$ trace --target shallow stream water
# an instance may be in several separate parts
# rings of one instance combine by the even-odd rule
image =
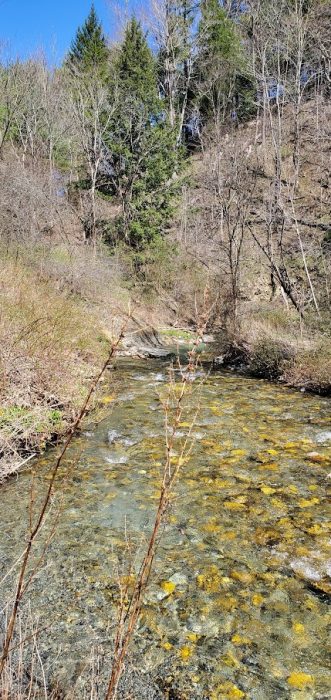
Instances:
[[[331,698],[331,679],[328,663],[328,627],[330,518],[327,509],[327,487],[331,464],[330,401],[259,381],[215,372],[191,395],[189,415],[183,418],[173,457],[179,452],[195,409],[199,404],[190,459],[184,464],[157,555],[152,582],[146,594],[134,651],[144,669],[153,673],[165,665],[184,698],[270,700],[303,700]],[[165,364],[119,362],[110,396],[106,397],[107,417],[98,424],[87,425],[72,444],[67,459],[70,470],[58,493],[53,511],[61,504],[61,516],[42,567],[30,590],[31,607],[50,628],[41,641],[43,654],[51,659],[52,671],[70,682],[84,666],[92,643],[108,646],[118,592],[116,580],[126,574],[125,563],[131,558],[137,570],[156,509],[164,452],[164,418],[157,394],[164,394],[169,380]],[[2,571],[8,570],[22,549],[27,531],[31,493],[31,472],[27,472],[2,487],[0,509],[1,526],[0,549]],[[37,503],[48,484],[48,471],[54,460],[54,449],[34,465],[33,498]],[[42,534],[51,533],[51,517]],[[7,580],[2,593],[6,598]]]

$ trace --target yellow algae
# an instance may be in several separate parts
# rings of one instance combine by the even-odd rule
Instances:
[[[209,522],[204,525],[202,529],[206,532],[209,533],[214,533],[218,532],[221,528],[220,529],[220,525],[218,525],[213,522]]]
[[[299,545],[296,549],[295,551],[297,556],[304,557],[309,556],[309,550],[308,548],[301,545]]]
[[[291,527],[291,522],[290,518],[286,517],[284,517],[278,520],[278,525],[282,527]]]
[[[231,637],[231,642],[236,645],[240,646],[241,645],[247,645],[252,643],[250,639],[246,637],[244,637],[239,634],[234,634],[232,638]]]
[[[221,662],[226,666],[232,668],[238,668],[240,667],[240,663],[236,656],[230,651],[229,651],[221,657]]]
[[[298,493],[298,489],[296,485],[290,484],[289,486],[284,489],[285,494],[287,492],[288,492],[292,494],[296,494]]]
[[[192,678],[192,682],[196,684],[199,683],[199,682],[201,678],[201,677],[197,675],[193,675]]]
[[[298,622],[294,622],[292,626],[292,628],[295,633],[296,634],[301,635],[305,633],[305,628],[303,624]]]
[[[228,681],[218,686],[212,692],[210,696],[210,700],[222,700],[225,698],[231,700],[240,700],[246,697],[245,693],[241,690],[234,684]]]
[[[213,480],[212,482],[216,488],[226,488],[230,486],[231,486],[232,482],[230,480],[226,480],[216,479],[217,480]]]
[[[197,583],[198,587],[210,593],[214,593],[219,591],[221,586],[221,577],[219,572],[216,566],[212,565],[202,574],[197,574]]]
[[[292,672],[288,678],[287,681],[290,686],[297,689],[302,690],[308,686],[312,686],[314,683],[314,679],[312,675],[304,672]]]
[[[298,505],[302,508],[305,508],[313,506],[319,504],[320,502],[319,498],[315,497],[314,497],[310,499],[301,499],[298,501]]]
[[[190,632],[186,634],[187,639],[192,642],[197,642],[199,638],[199,636],[198,634],[193,632]]]
[[[135,581],[136,580],[134,575],[125,575],[120,578],[120,582],[121,586],[129,587],[134,585]]]
[[[284,504],[280,499],[274,498],[271,500],[272,505],[277,508],[282,509],[284,508]]]
[[[226,509],[236,511],[241,511],[245,509],[245,505],[244,504],[237,501],[224,501],[224,503],[223,504]]]
[[[181,658],[183,661],[187,661],[192,655],[193,652],[191,647],[187,646],[183,646],[179,651],[179,654]]]
[[[220,407],[211,406],[210,409],[213,414],[219,417],[222,415],[222,409],[218,408]]]
[[[173,456],[172,458],[171,456],[170,463],[173,465],[179,466],[179,467],[184,465],[185,464],[189,461],[189,457]]]
[[[307,532],[312,535],[318,535],[323,534],[323,528],[319,523],[315,523],[315,524],[308,528]]]
[[[247,584],[251,583],[254,580],[254,576],[248,572],[245,572],[234,570],[230,572],[231,579],[232,578],[242,583]]]
[[[169,595],[173,593],[176,587],[176,584],[170,581],[162,581],[161,584],[161,588]]]
[[[279,469],[279,465],[277,463],[273,462],[265,462],[261,464],[259,464],[258,469],[261,471],[276,471]]]
[[[107,405],[111,403],[115,400],[115,396],[113,395],[107,395],[109,396],[105,396],[101,399],[101,403],[105,405]]]
[[[274,494],[276,491],[276,489],[272,487],[264,485],[259,489],[261,490],[263,494],[268,496]]]
[[[277,456],[278,454],[278,450],[277,450],[273,448],[269,448],[271,449],[267,449],[267,453],[272,456]]]
[[[262,595],[258,593],[252,596],[252,601],[253,605],[257,607],[261,605],[263,603],[264,599]]]
[[[178,518],[174,515],[170,515],[168,519],[169,523],[172,524],[177,524],[178,522]]]
[[[264,452],[261,452],[256,455],[256,460],[259,462],[264,463],[269,461],[270,457],[270,455],[269,455]]]
[[[261,577],[262,579],[272,585],[275,585],[275,575],[269,572],[267,572],[261,575]]]
[[[170,642],[166,642],[161,645],[163,649],[167,650],[165,651],[170,651],[173,647],[173,646]]]
[[[243,456],[247,455],[247,450],[243,449],[234,449],[230,451],[233,456]]]
[[[221,577],[221,582],[223,586],[227,587],[233,585],[233,580],[230,578],[226,576],[222,576],[224,577]]]
[[[273,529],[257,528],[254,534],[254,541],[259,545],[268,545],[271,543],[277,542],[281,539],[281,535],[278,531]]]
[[[232,530],[224,532],[223,532],[221,536],[222,539],[228,541],[232,541],[236,539],[237,535],[238,534],[234,531],[230,531]]]
[[[265,440],[270,442],[271,441],[272,443],[272,440],[268,434],[264,433],[260,433],[259,436],[259,437],[261,440]]]
[[[238,603],[237,599],[233,596],[227,595],[225,595],[217,599],[217,603],[220,609],[228,612],[238,608]]]
[[[313,612],[317,612],[318,610],[318,606],[315,600],[314,600],[310,598],[304,601],[304,607],[309,610]]]

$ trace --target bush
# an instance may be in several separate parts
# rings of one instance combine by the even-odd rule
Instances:
[[[273,380],[279,379],[282,375],[285,367],[286,362],[290,361],[293,357],[293,350],[288,346],[283,343],[271,338],[264,337],[257,340],[252,349],[249,367],[250,372],[255,376]]]
[[[80,404],[86,380],[101,362],[105,354],[105,346],[101,322],[77,295],[71,295],[66,291],[58,291],[53,279],[46,282],[33,268],[26,267],[25,261],[2,249],[2,266],[0,272],[0,287],[2,291],[2,301],[0,323],[0,478],[7,469],[7,461],[26,451],[39,449],[53,435],[63,432]]]
[[[287,364],[284,374],[284,379],[293,386],[298,387],[303,387],[310,391],[316,392],[323,395],[331,395],[331,346],[330,342],[324,341],[312,349],[299,352],[293,361]]]

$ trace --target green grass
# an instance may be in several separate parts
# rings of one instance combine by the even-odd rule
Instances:
[[[176,329],[168,328],[170,329],[163,329],[159,331],[161,336],[163,335],[164,336],[172,338],[183,339],[189,341],[193,339],[194,339],[194,333],[190,331],[186,330]]]

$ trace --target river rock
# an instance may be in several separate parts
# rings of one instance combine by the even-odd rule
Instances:
[[[318,582],[322,579],[322,575],[315,565],[307,558],[300,559],[291,560],[290,565],[293,571],[301,578],[310,582]]]
[[[174,574],[169,578],[169,581],[177,586],[185,586],[189,583],[188,582],[187,576],[179,572]]]
[[[174,356],[173,352],[163,346],[159,334],[152,328],[130,333],[122,340],[122,349],[120,353],[123,355],[143,358],[162,359],[167,359]]]
[[[117,430],[108,430],[107,437],[108,444],[110,444],[110,445],[117,441],[120,436],[120,435]]]
[[[170,350],[165,348],[143,347],[139,347],[138,350],[139,356],[154,359],[169,359],[176,356],[173,351],[168,351]]]
[[[220,627],[220,622],[211,618],[204,618],[202,615],[199,619],[191,618],[188,622],[188,629],[193,632],[199,635],[209,637],[217,637],[219,633]]]
[[[325,444],[323,443],[331,442],[331,431],[326,431],[319,433],[316,437],[316,442],[320,444]]]

